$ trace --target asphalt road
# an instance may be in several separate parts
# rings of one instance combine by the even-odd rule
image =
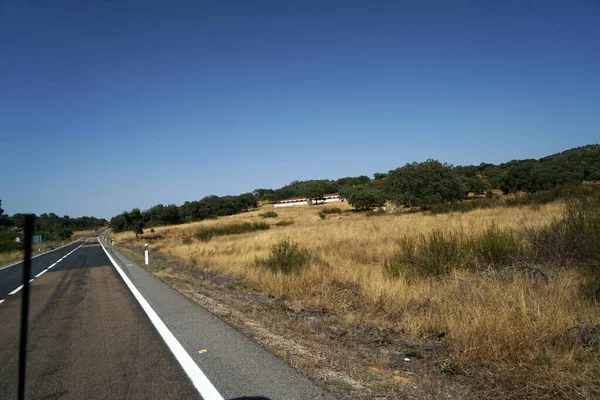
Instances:
[[[166,399],[199,398],[197,391],[161,339],[134,297],[123,283],[98,243],[94,241],[85,244],[31,283],[30,320],[26,399]],[[20,293],[8,297],[0,307],[0,398],[5,399],[17,399],[19,329],[21,298]],[[37,273],[72,250],[70,247],[60,254],[35,259]],[[20,270],[19,265],[8,269]],[[10,284],[3,281],[3,287]]]
[[[34,259],[31,289],[26,399],[199,399],[204,392],[204,399],[248,399],[291,400],[328,399],[332,397],[282,361],[228,325],[186,298],[110,247],[105,251],[94,238],[84,243],[76,243]],[[19,326],[21,291],[14,291],[21,285],[21,264],[0,270],[0,399],[15,399],[17,392]]]
[[[33,277],[60,259],[64,257],[73,250],[80,246],[84,242],[80,241],[76,241],[53,251],[39,254],[34,254],[34,258],[32,258],[32,277]],[[7,267],[0,266],[0,301],[7,298],[9,294],[22,283],[22,263],[17,263]]]

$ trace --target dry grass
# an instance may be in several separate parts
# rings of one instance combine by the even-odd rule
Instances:
[[[425,278],[409,283],[402,279],[390,280],[382,273],[382,263],[396,252],[403,237],[414,237],[434,231],[454,232],[466,237],[479,235],[493,224],[500,229],[543,226],[562,213],[562,203],[552,203],[535,209],[527,207],[475,210],[471,212],[435,215],[419,213],[406,213],[373,217],[351,212],[329,215],[323,221],[316,213],[325,206],[306,206],[277,209],[278,218],[270,220],[271,229],[255,233],[217,237],[208,242],[199,242],[193,235],[202,227],[233,223],[266,221],[258,214],[270,209],[266,206],[257,211],[197,223],[155,228],[155,234],[144,235],[144,240],[168,256],[191,262],[197,268],[228,276],[243,276],[248,285],[263,293],[281,296],[308,307],[326,307],[339,313],[348,325],[369,324],[401,331],[415,338],[428,336],[430,332],[443,330],[452,355],[464,366],[484,366],[494,371],[508,371],[515,376],[526,372],[527,378],[549,387],[572,388],[584,398],[593,398],[585,393],[598,389],[597,377],[600,372],[599,356],[583,357],[577,347],[556,345],[557,338],[569,328],[581,323],[600,323],[600,305],[582,299],[578,288],[582,278],[577,270],[557,267],[547,270],[549,284],[540,284],[528,276],[511,275],[509,279],[500,272],[476,273],[473,268],[461,269],[444,278]],[[271,272],[256,266],[256,260],[268,256],[271,246],[283,239],[290,239],[312,252],[314,262],[298,276]],[[135,234],[127,232],[115,235],[115,241],[135,243]],[[281,220],[295,220],[293,225],[282,227],[272,225]],[[349,209],[345,203],[340,203],[340,208]],[[359,289],[348,292],[347,287]]]
[[[0,252],[0,266],[11,263],[20,259],[22,259],[23,255],[21,251],[13,251],[9,252]]]

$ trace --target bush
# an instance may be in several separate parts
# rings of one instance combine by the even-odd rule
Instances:
[[[281,272],[286,274],[295,273],[299,273],[303,267],[307,265],[311,259],[309,251],[306,249],[300,248],[298,244],[288,240],[283,240],[272,246],[270,255],[267,259],[258,261],[257,264],[261,265],[273,272]]]
[[[600,197],[579,196],[567,199],[564,213],[562,219],[554,221],[544,228],[526,231],[533,257],[538,261],[572,263],[590,267],[594,270],[600,270]]]
[[[383,272],[385,276],[391,279],[402,277],[409,277],[411,266],[415,266],[415,261],[416,257],[415,252],[415,242],[407,238],[403,238],[400,243],[400,250],[394,254],[392,258],[384,262],[383,267]]]
[[[322,213],[327,214],[342,214],[343,212],[340,208],[336,207],[329,207],[331,208],[326,208],[322,209]]]
[[[257,223],[249,223],[248,222],[244,223],[236,224],[224,226],[210,227],[203,228],[195,234],[196,238],[201,241],[210,241],[213,237],[218,236],[230,235],[248,233],[250,232],[269,229],[269,225],[263,222]]]
[[[23,250],[23,244],[21,243],[16,242],[12,241],[7,241],[3,242],[0,242],[0,252],[4,252],[19,251]]]
[[[493,225],[480,236],[471,240],[471,245],[476,257],[478,261],[486,265],[497,267],[509,265],[520,252],[520,247],[512,232],[499,230],[496,226]]]
[[[383,267],[383,272],[387,277],[392,278],[403,276],[410,280],[415,276],[438,276],[445,275],[450,272],[452,268],[460,265],[461,258],[460,255],[464,253],[463,247],[456,234],[452,233],[445,235],[438,231],[434,231],[428,236],[421,236],[417,242],[404,238],[400,244],[400,249],[391,259],[384,262]]]
[[[276,212],[272,211],[269,211],[259,214],[261,217],[266,218],[274,218],[278,217],[278,214]]]
[[[318,214],[319,217],[324,220],[325,218],[326,220],[327,215],[321,211],[319,211]]]
[[[280,221],[274,224],[276,226],[288,226],[294,224],[295,221],[293,220],[282,220],[284,221]]]
[[[459,262],[460,246],[458,237],[455,233],[451,233],[446,236],[439,231],[433,231],[428,237],[422,236],[417,261],[417,267],[422,275],[437,276],[446,274]]]

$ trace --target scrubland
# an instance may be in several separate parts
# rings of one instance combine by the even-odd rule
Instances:
[[[132,232],[115,234],[117,245],[139,252],[144,241],[167,260],[186,264],[182,273],[195,278],[194,270],[214,276],[235,278],[241,285],[229,288],[233,291],[252,291],[265,298],[281,300],[287,312],[271,314],[277,319],[308,310],[321,310],[317,324],[286,323],[287,333],[296,329],[297,335],[331,345],[339,355],[353,346],[343,337],[369,336],[359,351],[381,355],[365,359],[363,384],[346,384],[338,379],[321,382],[344,397],[379,396],[385,398],[430,398],[444,392],[451,397],[484,398],[595,398],[600,395],[600,357],[597,349],[600,336],[600,283],[595,245],[600,245],[598,198],[584,200],[559,201],[539,206],[505,207],[478,209],[463,213],[433,214],[426,212],[406,212],[371,214],[353,212],[346,203],[274,209],[278,216],[266,218],[259,214],[274,210],[270,204],[246,213],[182,225],[155,228],[138,242]],[[408,367],[397,360],[411,354],[410,381],[392,380],[387,385],[384,376],[396,376]],[[168,281],[179,272],[166,265],[156,275]],[[256,230],[230,228],[240,224],[263,227]],[[335,206],[343,210],[320,215],[318,211]],[[188,277],[184,280],[191,287],[203,284]],[[353,367],[350,376],[360,382],[360,373]],[[288,256],[294,268],[284,268]],[[449,390],[455,383],[465,390]],[[407,393],[402,386],[414,382]],[[231,234],[206,234],[212,230]],[[332,355],[331,368],[337,363]]]

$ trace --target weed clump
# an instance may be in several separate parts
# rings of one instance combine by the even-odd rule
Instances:
[[[244,223],[236,224],[224,226],[210,227],[203,228],[195,234],[196,238],[201,241],[208,241],[217,236],[240,234],[269,229],[269,225],[263,222],[255,223],[249,223],[248,222]]]
[[[324,220],[324,218],[325,220],[327,216],[324,212],[320,211],[319,210],[318,215],[319,217]]]
[[[342,214],[343,212],[340,208],[336,207],[330,207],[328,208],[324,208],[322,209],[322,213],[327,214]]]
[[[282,240],[272,246],[270,254],[266,259],[257,260],[257,264],[273,272],[281,272],[285,274],[298,273],[310,262],[311,256],[308,250],[300,247],[297,243],[289,240]]]
[[[293,220],[282,220],[284,221],[280,221],[274,224],[276,226],[288,226],[293,224],[296,222]]]
[[[263,213],[258,214],[262,217],[265,218],[274,218],[278,217],[278,214],[276,212],[272,211],[267,211]]]
[[[400,249],[391,259],[384,262],[383,267],[383,271],[386,276],[390,278],[396,278],[402,276],[410,280],[414,277],[435,276],[447,275],[453,268],[459,265],[461,255],[463,251],[458,235],[454,233],[444,234],[439,231],[434,231],[427,236],[423,235],[416,241],[404,237],[400,243]]]
[[[408,348],[404,353],[406,357],[408,357],[418,359],[422,359],[423,357],[423,350],[419,348]]]
[[[441,372],[444,373],[452,375],[460,374],[462,371],[460,365],[454,361],[450,359],[442,359],[438,364],[438,366]]]
[[[472,239],[470,244],[477,261],[489,266],[498,267],[510,265],[513,260],[520,252],[520,246],[512,231],[503,231],[492,225],[480,236]]]

